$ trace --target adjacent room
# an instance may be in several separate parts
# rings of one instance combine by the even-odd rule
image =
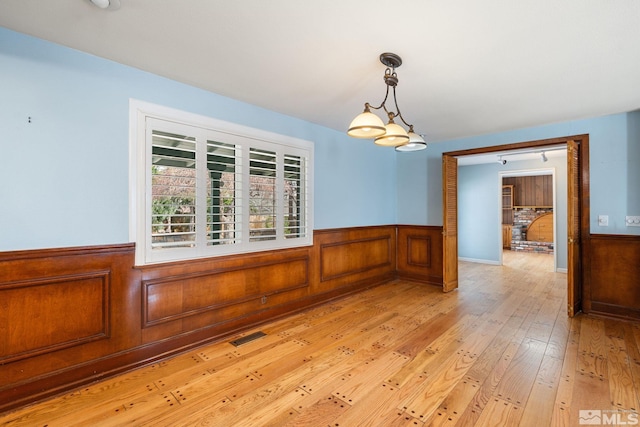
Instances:
[[[640,3],[635,0],[539,2],[397,2],[390,5],[354,0],[333,4],[292,1],[1,0],[0,5],[0,180],[0,424],[13,426],[208,425],[241,426],[509,426],[637,424],[640,405],[640,111],[640,25]]]

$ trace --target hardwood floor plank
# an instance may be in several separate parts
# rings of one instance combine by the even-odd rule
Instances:
[[[350,408],[351,406],[333,396],[329,395],[317,400],[313,405],[296,410],[288,419],[279,424],[283,427],[297,427],[320,426],[326,426],[334,424],[334,420]],[[296,402],[296,408],[300,407],[299,402]]]
[[[638,399],[632,376],[631,368],[629,364],[629,357],[626,350],[626,344],[624,339],[613,336],[607,336],[608,347],[609,349],[607,356],[607,365],[609,376],[609,380],[610,398],[613,405],[618,409],[631,410],[636,410]]]
[[[350,407],[333,421],[332,425],[341,426],[383,426],[384,420],[398,412],[392,403],[396,401],[395,388],[385,383],[373,383],[373,386],[367,387],[366,394],[362,394],[355,402],[360,404],[352,404],[348,402]]]
[[[429,418],[455,386],[466,374],[479,355],[488,345],[493,337],[489,324],[486,328],[480,328],[472,334],[461,349],[446,359],[444,363],[432,371],[427,373],[427,378],[422,389],[417,390],[416,394],[406,401],[403,406],[410,415],[419,419],[425,419]]]
[[[458,422],[459,426],[474,426],[488,403],[494,398],[493,394],[508,368],[520,345],[520,342],[515,342],[510,340],[511,336],[510,337],[504,350],[495,361],[490,372],[470,370],[469,376],[476,379],[482,384]]]
[[[527,399],[527,403],[523,410],[522,417],[519,422],[518,427],[532,427],[547,426],[551,424],[555,401],[554,398],[554,393],[557,389],[557,384],[547,384],[540,382],[535,382]]]
[[[480,416],[475,426],[478,427],[486,427],[493,426],[497,427],[508,426],[518,426],[522,413],[521,407],[501,399],[495,398],[490,400]]]
[[[263,405],[242,419],[238,420],[234,419],[234,427],[253,427],[258,426],[281,425],[283,420],[288,420],[294,415],[292,407],[296,406],[296,402],[302,397],[306,395],[304,391],[298,388],[293,391],[284,394],[267,406]],[[217,418],[215,420],[216,424],[225,421]]]
[[[453,390],[449,393],[436,410],[426,422],[427,425],[435,427],[440,426],[455,425],[458,421],[478,391],[480,386],[479,382],[469,377],[465,377],[457,383]]]
[[[560,300],[560,306],[556,315],[553,328],[550,336],[545,354],[560,359],[564,358],[569,334],[571,319],[567,317],[566,310],[566,300]]]
[[[422,421],[410,416],[406,413],[398,410],[392,412],[377,426],[382,427],[421,427],[425,425]]]
[[[605,341],[604,320],[596,318],[584,317],[581,323],[581,329],[579,347],[578,351],[592,357],[605,359],[607,351]]]
[[[551,420],[551,426],[564,427],[570,425],[571,417],[571,410],[573,391],[577,374],[578,357],[581,323],[582,315],[571,319],[566,349],[561,372]]]
[[[520,427],[535,427],[543,425],[550,425],[553,413],[556,395],[561,374],[562,364],[562,360],[549,356],[544,356],[531,391],[527,399],[520,422]]]
[[[633,387],[635,390],[637,399],[635,406],[631,409],[637,412],[640,408],[640,393],[637,391],[640,390],[640,350],[635,339],[633,326],[629,323],[624,323],[623,326],[627,352],[629,357],[628,361],[633,382]]]
[[[598,377],[602,379],[608,378],[606,354],[607,356],[607,351],[605,341],[604,320],[600,319],[585,317],[581,319],[581,325],[580,338],[578,352],[578,372]]]
[[[381,378],[385,378],[389,373],[398,369],[408,361],[408,357],[396,352],[389,352],[376,359],[371,360],[344,375],[342,384],[332,394],[336,397],[351,405],[355,405],[361,400],[365,398],[374,388],[378,388],[378,383]],[[382,388],[386,391],[389,388]]]
[[[427,365],[432,363],[437,365],[451,353],[456,351],[460,347],[464,331],[470,331],[475,323],[475,318],[471,316],[466,316],[459,320],[456,315],[442,322],[445,326],[441,324],[436,324],[429,330],[431,334],[422,336],[434,336],[433,340],[427,339],[422,342],[422,348],[416,348],[416,342],[421,342],[413,337],[408,338],[412,344],[413,350],[418,352],[405,366],[387,379],[387,383],[397,387],[401,387],[413,377],[416,372],[424,372]],[[398,349],[399,353],[407,355],[407,347]],[[447,326],[451,326],[445,331],[442,330]],[[451,322],[455,320],[455,324]]]
[[[536,377],[546,348],[546,344],[536,340],[529,339],[525,339],[523,343],[520,345],[507,370],[500,381],[494,392],[494,396],[512,403],[515,405],[524,407]]]
[[[571,405],[569,409],[570,415],[570,425],[574,426],[579,424],[580,410],[603,410],[610,411],[614,409],[610,400],[610,395],[609,382],[605,379],[579,372],[576,376],[571,401]]]
[[[548,355],[547,356],[545,352],[536,377],[536,382],[538,382],[549,385],[556,386],[558,385],[560,379],[562,367],[562,360]]]

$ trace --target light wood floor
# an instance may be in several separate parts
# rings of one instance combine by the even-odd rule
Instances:
[[[580,316],[569,320],[566,315],[566,275],[552,272],[552,257],[547,255],[519,255],[506,251],[503,267],[460,262],[461,289],[444,295],[438,288],[398,280],[257,328],[268,335],[236,348],[226,341],[213,344],[0,417],[0,425],[27,426],[291,426],[516,426],[579,425],[580,409],[620,421],[632,421],[637,414],[640,379],[640,328],[638,324]]]

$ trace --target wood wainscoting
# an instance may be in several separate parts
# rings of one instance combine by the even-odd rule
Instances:
[[[583,306],[583,311],[590,313],[640,320],[640,236],[591,234],[589,241],[589,252],[585,274],[585,288]]]
[[[0,412],[14,408],[113,375],[155,362],[210,341],[217,341],[285,315],[398,278],[442,286],[443,258],[442,227],[395,225],[319,230],[314,232],[314,245],[309,247],[138,267],[134,266],[134,244],[6,252],[0,254]],[[590,235],[584,266],[584,312],[640,320],[640,236]]]
[[[398,238],[397,251],[397,271],[398,277],[407,280],[412,280],[442,286],[443,280],[443,250],[442,241],[443,237],[442,232],[443,230],[441,226],[421,226],[399,225],[398,229],[397,240]]]
[[[415,281],[442,285],[442,227],[432,227],[391,225],[319,230],[314,231],[314,245],[308,247],[136,267],[134,263],[134,244],[6,252],[0,254],[0,412],[13,408],[143,365],[151,363],[210,341],[222,339],[237,332],[332,299],[395,279],[399,275]]]

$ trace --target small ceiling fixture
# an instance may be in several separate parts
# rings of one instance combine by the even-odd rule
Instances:
[[[544,162],[542,163],[547,162],[548,158],[546,156],[544,150],[541,154],[541,161]]]
[[[116,10],[120,8],[120,0],[90,0],[90,2],[99,8],[103,9]]]
[[[396,97],[396,88],[398,81],[395,69],[402,64],[402,60],[398,55],[391,53],[381,53],[380,60],[386,67],[384,78],[386,89],[385,97],[380,105],[375,107],[366,102],[364,112],[354,118],[347,132],[348,135],[357,138],[374,138],[374,142],[379,145],[395,147],[396,151],[416,151],[425,149],[427,145],[422,136],[414,132],[413,125],[406,122],[399,109]],[[377,115],[371,113],[370,109],[378,110],[383,108],[389,120],[386,126]],[[392,88],[395,111],[389,111],[386,106],[386,102],[389,96],[390,88]],[[408,127],[408,131],[394,122],[394,118],[398,118]]]

